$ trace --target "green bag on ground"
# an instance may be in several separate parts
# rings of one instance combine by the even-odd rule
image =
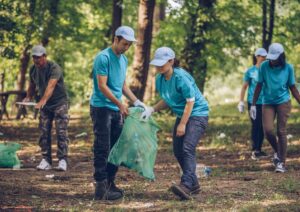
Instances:
[[[112,149],[109,156],[108,161],[113,164],[119,166],[121,165],[136,171],[141,175],[151,180],[155,179],[154,172],[153,172],[157,151],[157,138],[156,134],[159,128],[159,127],[152,117],[145,121],[140,119],[141,113],[143,112],[143,108],[135,107],[133,108],[129,108],[129,116],[125,120],[124,126],[120,137],[117,142]]]
[[[16,151],[20,149],[21,145],[17,143],[0,143],[0,168],[7,168],[20,167],[20,162],[17,155],[16,156]]]

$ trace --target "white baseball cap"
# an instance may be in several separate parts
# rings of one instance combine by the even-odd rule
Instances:
[[[41,56],[45,54],[46,56],[46,49],[41,45],[35,45],[32,49],[32,56]]]
[[[281,54],[285,51],[284,50],[283,46],[279,43],[273,43],[269,46],[269,50],[267,55],[267,59],[274,60],[278,59],[278,58],[280,55]]]
[[[267,56],[267,51],[263,48],[258,48],[255,52],[255,54],[253,55],[258,56],[263,56],[263,57]]]
[[[155,51],[154,58],[150,63],[151,65],[158,66],[162,66],[167,63],[170,59],[174,59],[175,58],[175,54],[173,50],[171,48],[167,47],[160,47]]]
[[[136,40],[134,35],[134,31],[131,27],[125,26],[120,26],[120,28],[119,26],[115,32],[115,36],[122,36],[125,40],[133,42],[137,41]]]

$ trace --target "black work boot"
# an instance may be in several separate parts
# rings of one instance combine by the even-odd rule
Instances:
[[[108,182],[109,190],[113,192],[120,192],[123,196],[124,192],[124,191],[116,186],[114,182],[115,181],[112,181],[108,180]]]
[[[200,188],[199,184],[198,184],[194,186],[190,189],[190,193],[193,195],[199,194],[200,192]]]
[[[171,186],[171,190],[174,194],[178,196],[183,200],[187,200],[191,199],[191,197],[192,193],[190,189],[185,186],[185,185],[181,183],[178,185],[174,184]]]
[[[117,200],[123,197],[123,194],[119,192],[111,191],[109,189],[108,185],[107,180],[103,180],[105,181],[97,182],[96,183],[95,191],[94,200]]]

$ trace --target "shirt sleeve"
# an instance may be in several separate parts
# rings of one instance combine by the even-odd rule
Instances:
[[[289,86],[295,85],[296,82],[295,81],[294,69],[292,65],[289,65],[288,68],[289,72],[288,85]]]
[[[194,82],[191,81],[185,77],[181,76],[182,77],[177,77],[177,91],[181,93],[185,99],[191,99],[195,98],[195,93],[193,85]]]
[[[62,77],[62,70],[60,66],[56,64],[53,64],[52,68],[51,66],[51,72],[50,79],[58,79],[56,80],[60,79],[61,75]]]
[[[96,57],[94,64],[94,70],[97,75],[107,76],[108,74],[109,68],[109,64],[108,57],[104,55],[100,55]]]
[[[250,82],[250,79],[249,70],[247,70],[244,75],[243,80],[245,82]]]

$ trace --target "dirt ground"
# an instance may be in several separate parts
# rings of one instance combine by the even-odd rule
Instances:
[[[176,197],[168,190],[172,183],[180,181],[180,171],[172,152],[170,139],[166,139],[160,146],[155,167],[156,181],[148,181],[131,170],[121,167],[117,177],[117,184],[126,192],[123,200],[116,202],[110,202],[93,201],[94,186],[93,181],[92,151],[91,150],[93,137],[88,117],[83,118],[79,115],[72,117],[69,130],[70,141],[69,152],[69,169],[66,173],[53,171],[38,171],[34,169],[41,159],[37,142],[38,138],[37,121],[28,118],[20,121],[14,121],[2,120],[0,130],[4,135],[0,137],[0,142],[6,141],[11,142],[15,141],[21,144],[22,148],[18,155],[23,165],[20,170],[0,169],[0,211],[300,211],[300,141],[295,140],[289,143],[288,166],[288,172],[283,174],[275,173],[269,157],[258,161],[250,160],[250,153],[246,145],[236,145],[229,149],[221,148],[210,148],[199,145],[197,151],[198,163],[211,167],[212,172],[209,177],[201,176],[199,180],[201,184],[201,192],[191,200],[183,201]],[[53,139],[53,151],[54,165],[57,165],[55,139]],[[85,131],[88,135],[77,138],[75,137]],[[267,154],[271,155],[271,149],[266,147]]]

